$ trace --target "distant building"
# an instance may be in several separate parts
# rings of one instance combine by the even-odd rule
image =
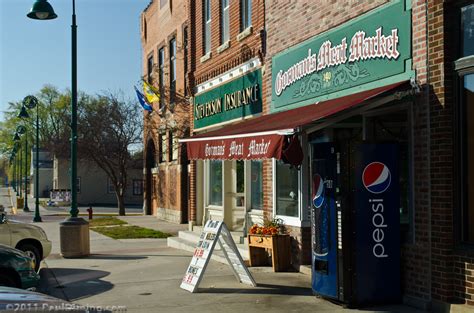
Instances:
[[[39,194],[40,198],[49,198],[49,192],[52,187],[53,175],[53,160],[50,153],[47,151],[40,149],[39,152]],[[31,151],[30,174],[30,186],[29,193],[34,197],[36,197],[36,190],[35,186],[36,180],[36,148],[34,147]]]
[[[79,205],[116,205],[117,201],[113,184],[107,176],[105,172],[93,163],[79,160],[77,168],[77,201]],[[128,171],[128,185],[125,200],[125,205],[143,205],[143,175],[141,169],[134,169]],[[54,158],[53,163],[53,173],[52,178],[53,194],[63,191],[67,191],[70,187],[69,160],[65,159]]]

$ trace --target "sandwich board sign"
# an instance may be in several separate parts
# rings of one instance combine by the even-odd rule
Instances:
[[[180,287],[193,293],[196,291],[203,276],[212,254],[217,243],[218,243],[234,274],[238,281],[245,284],[257,286],[251,274],[245,265],[234,241],[233,240],[230,232],[222,221],[218,221],[208,220],[201,234],[190,263],[184,276]]]

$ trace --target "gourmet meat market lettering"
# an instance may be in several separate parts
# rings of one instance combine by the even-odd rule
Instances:
[[[224,156],[225,152],[225,148],[226,146],[223,141],[221,144],[222,145],[212,145],[206,144],[205,149],[205,156],[207,157],[220,156]]]
[[[271,143],[271,140],[265,141],[263,138],[258,144],[256,140],[252,140],[250,143],[249,147],[249,151],[247,157],[249,157],[257,155],[265,155],[268,151],[268,149]]]
[[[323,43],[320,47],[317,54],[310,48],[306,57],[300,61],[290,66],[286,71],[280,70],[277,75],[274,83],[276,96],[280,96],[283,91],[294,83],[315,72],[323,71],[323,69],[335,66],[349,62],[372,59],[378,59],[396,60],[400,54],[398,50],[399,39],[397,28],[391,29],[390,35],[383,35],[383,27],[379,27],[375,32],[375,36],[369,36],[363,31],[358,31],[351,37],[349,48],[349,58],[347,55],[347,40],[345,36],[339,44],[334,44],[328,40]]]

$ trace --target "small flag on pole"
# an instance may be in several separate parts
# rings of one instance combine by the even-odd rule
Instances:
[[[145,98],[145,96],[134,86],[137,96],[139,102],[143,108],[145,110],[150,112],[154,110],[153,109],[151,105],[149,104]]]
[[[157,89],[150,85],[144,80],[143,81],[143,86],[144,94],[149,103],[151,103],[158,102],[160,98],[160,95]]]

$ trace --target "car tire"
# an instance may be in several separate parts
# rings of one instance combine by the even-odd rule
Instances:
[[[21,244],[16,248],[26,253],[29,257],[33,259],[35,266],[35,271],[38,272],[40,266],[41,260],[41,255],[38,248],[32,244],[31,244],[25,243],[27,244]]]
[[[17,288],[21,288],[21,286],[17,279],[8,274],[0,273],[0,286],[12,287]]]

